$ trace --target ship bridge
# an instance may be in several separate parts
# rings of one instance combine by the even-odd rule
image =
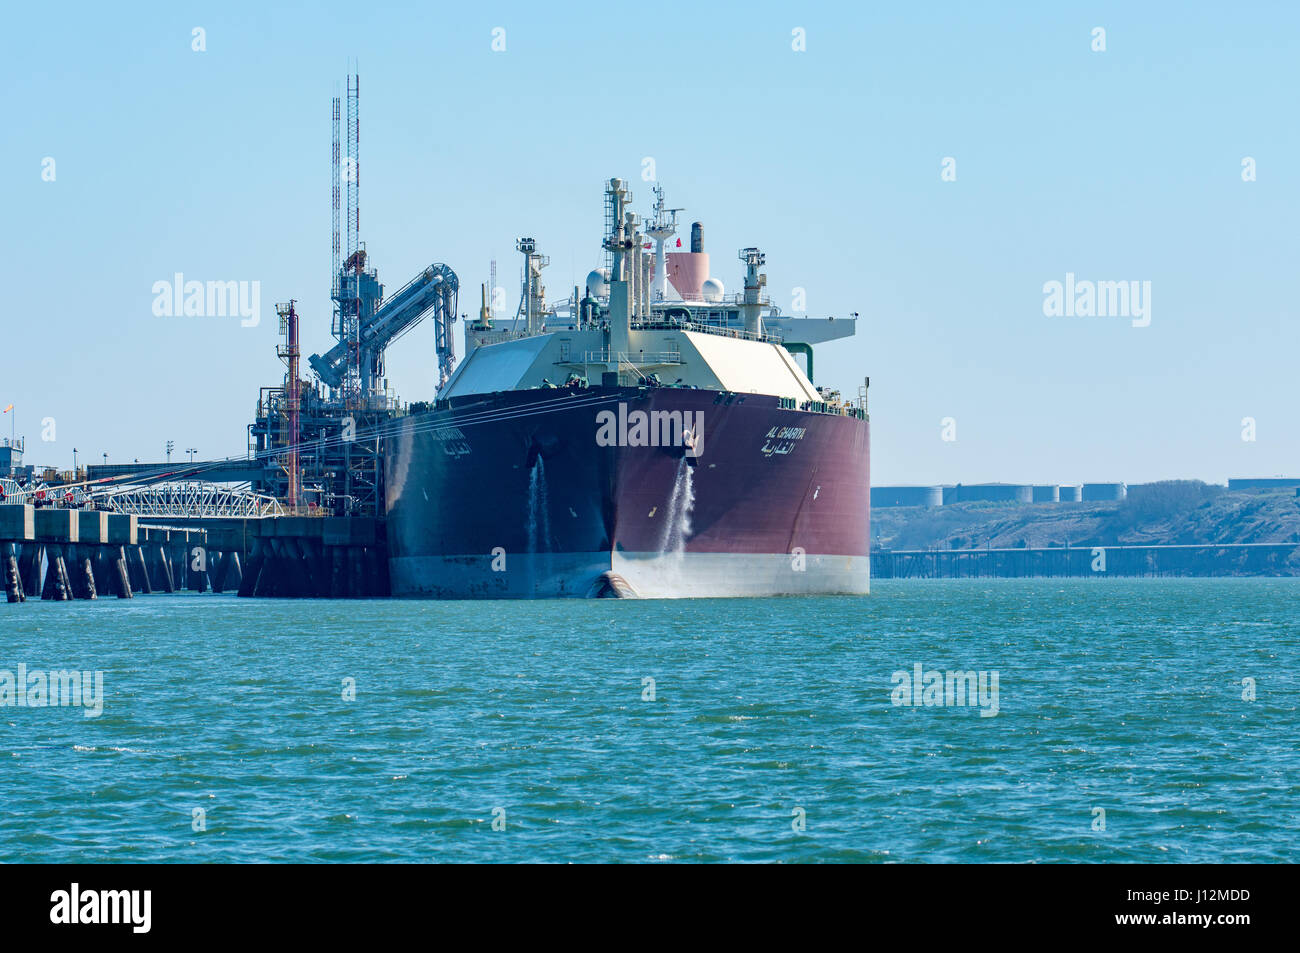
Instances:
[[[615,368],[619,385],[639,384],[655,377],[660,384],[741,393],[759,393],[788,398],[799,404],[822,397],[786,348],[772,341],[748,339],[738,334],[651,327],[630,329],[626,349],[610,350],[607,333],[599,329],[563,329],[476,347],[461,365],[439,396],[445,398],[564,384],[572,374],[598,384]]]
[[[613,178],[607,184],[604,248],[608,264],[589,273],[584,297],[576,287],[566,307],[549,307],[540,278],[548,260],[532,237],[519,238],[516,247],[525,258],[519,310],[511,326],[495,326],[484,285],[479,319],[466,330],[467,357],[438,394],[444,398],[577,383],[626,386],[640,383],[777,396],[797,407],[822,402],[823,396],[813,382],[813,344],[853,336],[857,314],[845,319],[784,317],[766,293],[765,254],[757,247],[740,248],[737,258],[744,263],[743,291],[727,297],[721,281],[709,276],[709,256],[704,252],[702,224],[692,223],[690,252],[665,253],[664,242],[675,232],[675,211],[664,208],[662,189],[656,189],[656,212],[646,231],[628,205],[631,195],[625,180]],[[656,256],[649,256],[647,238],[659,243]],[[669,299],[666,283],[670,281],[677,297]]]

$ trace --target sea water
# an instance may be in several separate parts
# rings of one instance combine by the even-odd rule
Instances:
[[[268,600],[194,594],[0,606],[0,671],[102,673],[101,710],[0,696],[0,861],[757,861],[1144,861],[1297,861],[1300,850],[1300,581],[1281,579],[1084,580],[881,580],[869,597],[742,600],[465,602]],[[984,674],[984,693],[958,700],[946,685],[952,673]]]

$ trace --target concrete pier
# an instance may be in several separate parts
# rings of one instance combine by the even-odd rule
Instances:
[[[247,565],[238,588],[240,596],[303,598],[360,598],[383,597],[390,595],[383,521],[370,518],[345,517],[303,518],[298,516],[259,520],[248,551]]]
[[[6,601],[13,603],[36,597],[52,601],[98,598],[102,594],[113,594],[119,598],[173,591],[172,564],[166,553],[174,533],[164,528],[142,528],[136,515],[16,504],[0,505],[0,578],[4,579]],[[182,554],[190,543],[205,549],[207,532],[201,529],[181,529],[177,535]]]
[[[17,603],[33,597],[59,601],[117,596],[120,600],[179,591],[233,593],[248,597],[311,598],[370,598],[390,595],[384,521],[354,517],[285,517],[177,520],[177,525],[141,525],[136,515],[25,505],[0,505],[0,572],[8,602]]]

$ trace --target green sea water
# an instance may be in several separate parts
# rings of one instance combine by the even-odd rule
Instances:
[[[1300,860],[1300,581],[1283,579],[879,580],[870,597],[747,600],[466,602],[256,600],[193,594],[66,604],[0,605],[0,671],[102,671],[102,711],[0,700],[0,861],[491,861],[1239,862]],[[897,683],[921,670],[997,672],[996,704],[902,704]]]

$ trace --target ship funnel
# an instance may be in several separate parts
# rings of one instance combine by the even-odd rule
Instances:
[[[709,255],[703,251],[702,223],[696,222],[691,225],[690,252],[675,252],[667,255],[667,277],[672,286],[684,300],[698,301],[701,297],[703,284],[709,276]]]

